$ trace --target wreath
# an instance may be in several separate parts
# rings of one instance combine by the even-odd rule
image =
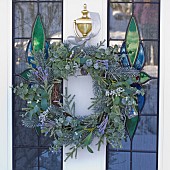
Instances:
[[[79,148],[86,148],[90,153],[94,153],[90,145],[96,136],[98,140],[98,151],[106,138],[107,143],[111,144],[115,148],[121,147],[121,143],[122,139],[126,138],[126,134],[125,127],[126,121],[138,115],[138,95],[144,95],[144,91],[135,85],[139,81],[140,71],[131,67],[124,67],[122,64],[122,60],[124,59],[124,55],[119,53],[117,45],[104,49],[102,48],[103,42],[101,42],[96,46],[79,46],[71,47],[70,44],[51,44],[48,50],[48,57],[46,51],[32,52],[34,57],[28,61],[28,68],[18,76],[24,78],[24,81],[14,88],[14,93],[27,102],[27,108],[22,108],[25,112],[22,116],[23,125],[30,128],[40,129],[42,134],[50,136],[53,140],[52,146],[49,148],[55,151],[59,150],[62,146],[70,146],[70,152],[66,153],[66,160],[70,157],[77,156],[77,152]],[[93,89],[95,97],[92,100],[92,104],[88,107],[93,109],[93,114],[86,116],[75,115],[75,109],[76,105],[74,101],[75,96],[67,93],[67,88],[64,95],[62,92],[62,79],[68,80],[68,76],[76,75],[77,71],[84,75],[91,75],[93,82]]]

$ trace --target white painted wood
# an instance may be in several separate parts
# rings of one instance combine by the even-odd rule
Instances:
[[[1,25],[0,34],[0,57],[1,62],[0,69],[0,169],[3,170],[12,170],[12,95],[11,91],[12,83],[12,42],[11,44],[12,38],[12,0],[0,0],[0,21]]]
[[[88,0],[83,1],[81,0],[65,0],[64,3],[64,25],[63,36],[64,40],[66,40],[68,36],[74,35],[73,24],[74,19],[80,18],[82,15],[81,16],[81,12],[83,9],[83,4],[86,3],[87,5],[87,9],[91,12],[97,12],[100,14],[101,22],[101,29],[98,35],[89,42],[89,44],[93,44],[95,45],[101,41],[105,39],[107,39],[107,1],[103,0],[97,0],[99,1],[93,0],[94,1]],[[87,150],[79,150],[77,159],[70,159],[65,162],[63,160],[63,170],[98,170],[105,170],[106,166],[106,146],[104,145],[102,146],[100,151],[97,151],[97,148],[95,144],[97,143],[97,139],[95,139],[91,146],[94,152],[93,154],[89,153]],[[89,75],[87,76],[79,76],[75,77],[73,76],[69,77],[68,81],[64,81],[64,86],[68,86],[68,94],[74,94],[76,95],[75,99],[76,105],[76,114],[85,115],[91,114],[93,112],[87,109],[91,104],[91,102],[90,98],[93,97],[92,83],[92,79]],[[67,153],[69,148],[64,147],[63,149],[64,159],[65,157],[65,153]],[[106,42],[105,45],[106,47]]]
[[[170,58],[169,54],[170,38],[170,30],[169,32],[170,24],[170,12],[169,14],[170,1],[168,0],[161,0],[161,22],[160,26],[161,26],[160,36],[161,40],[160,47],[160,103],[159,124],[159,170],[169,170],[170,168],[170,163],[169,159],[170,151],[170,86]]]
[[[92,79],[90,75],[86,75],[88,76],[76,76],[78,77],[70,76],[68,79],[68,81],[64,81],[64,88],[67,87],[68,93],[69,94],[74,94],[75,96],[76,110],[75,110],[77,115],[83,115],[81,116],[87,115],[92,113],[92,110],[88,110],[88,108],[91,104],[91,99],[93,96]],[[85,148],[85,150],[79,149],[78,151],[78,155],[77,159],[68,159],[67,162],[63,162],[63,170],[77,170],[81,169],[82,170],[86,170],[88,167],[88,170],[105,170],[106,165],[106,147],[105,145],[101,146],[101,147],[100,151],[97,150],[97,146],[96,145],[97,141],[97,137],[93,142],[91,146],[94,152],[93,154],[89,153]],[[64,147],[63,150],[63,159],[65,159],[66,158],[65,153],[69,152],[69,147]]]
[[[91,12],[96,12],[100,14],[101,24],[101,30],[98,35],[91,40],[90,39],[90,44],[96,44],[100,41],[108,39],[107,38],[107,1],[105,0],[64,0],[63,11],[64,11],[63,16],[64,17],[63,20],[63,39],[66,40],[68,36],[75,35],[74,33],[73,26],[73,21],[76,19],[81,17],[82,15],[81,11],[83,10],[83,5],[86,4],[87,4],[87,9]],[[105,44],[106,46],[106,43]]]

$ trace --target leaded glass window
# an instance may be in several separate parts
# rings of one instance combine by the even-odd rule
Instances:
[[[110,0],[109,3],[108,13],[109,17],[108,19],[109,23],[108,38],[108,44],[111,45],[118,44],[121,53],[122,45],[126,38],[126,32],[131,16],[135,17],[138,27],[140,35],[140,43],[143,44],[145,63],[143,70],[149,74],[153,79],[149,81],[143,86],[146,92],[145,99],[145,104],[143,109],[139,116],[140,116],[140,120],[137,127],[135,134],[131,141],[128,136],[126,140],[123,143],[123,148],[116,150],[108,146],[107,149],[107,170],[112,170],[116,169],[121,170],[154,170],[158,169],[158,136],[159,100],[159,44],[160,40],[159,34],[160,0]]]
[[[46,41],[49,43],[62,41],[62,37],[63,7],[63,2],[60,0],[47,1],[41,0],[13,0],[13,38],[12,36],[13,43],[13,84],[19,83],[21,79],[16,75],[23,71],[27,67],[25,58],[27,46],[32,36],[32,31],[35,20],[38,14],[40,14],[45,32]],[[21,108],[26,104],[20,99],[17,96],[13,95],[13,170],[61,170],[62,168],[62,151],[57,153],[53,153],[49,151],[49,147],[51,142],[49,138],[46,138],[39,135],[38,130],[34,129],[25,128],[22,124],[21,120],[22,112]]]

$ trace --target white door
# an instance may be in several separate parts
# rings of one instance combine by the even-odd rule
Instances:
[[[20,136],[25,135],[29,136],[30,131],[25,132],[17,126],[18,130],[17,134],[14,133],[14,141],[15,140],[20,143],[13,143],[14,148],[12,149],[12,95],[11,91],[12,81],[12,64],[18,61],[12,62],[12,18],[12,1],[8,0],[1,0],[0,5],[1,11],[0,20],[2,24],[1,31],[1,43],[1,69],[0,76],[2,80],[0,84],[1,97],[1,109],[0,130],[0,134],[2,134],[0,138],[0,161],[2,169],[7,170],[12,170],[12,150],[13,150],[14,162],[18,160],[17,166],[22,166],[23,162],[25,166],[34,167],[35,170],[37,166],[46,168],[54,166],[58,166],[60,168],[60,164],[61,160],[60,153],[57,155],[52,155],[45,151],[48,149],[48,145],[46,144],[41,145],[40,140],[36,136],[32,136],[27,138],[19,137]],[[160,95],[159,99],[160,101],[159,124],[159,170],[168,170],[168,155],[170,150],[169,143],[170,139],[169,138],[170,129],[168,125],[169,123],[169,114],[168,99],[170,95],[168,87],[170,81],[168,72],[169,67],[168,48],[169,37],[168,26],[169,22],[168,11],[170,3],[167,1],[163,1],[165,2],[161,2],[161,44],[160,63]],[[13,10],[16,11],[22,20],[15,18],[16,22],[16,28],[20,29],[20,34],[13,34],[13,45],[16,45],[16,59],[18,60],[24,52],[23,53],[25,43],[30,37],[26,29],[30,28],[33,21],[32,19],[30,23],[30,16],[35,16],[37,8],[37,2],[20,1],[22,2],[16,2],[15,8]],[[49,31],[48,36],[52,35],[54,32],[47,27],[51,24],[48,22],[47,7],[50,9],[55,4],[60,4],[62,11],[62,2],[40,2],[40,6],[39,11],[47,15],[46,17],[44,14],[44,21],[49,24],[45,25]],[[32,155],[38,155],[42,155],[39,157],[35,156],[36,159],[31,164],[27,162],[27,158],[30,161],[29,157]],[[60,33],[51,38],[57,41],[62,40],[62,37]],[[56,12],[54,17],[58,17],[61,11],[58,10],[58,13]],[[24,28],[19,24],[23,24],[26,30],[25,32],[22,28]],[[153,46],[151,49],[151,53],[155,52],[154,51]],[[122,17],[119,13],[114,16]],[[30,12],[29,14],[29,10],[34,10],[34,13]],[[22,67],[16,66],[17,69],[21,69]],[[56,33],[57,31],[61,28],[56,28]],[[56,25],[55,21],[51,23]],[[121,41],[119,38],[114,38],[118,40]],[[119,3],[115,3],[115,5],[119,5]],[[15,139],[16,135],[19,139]],[[23,159],[19,158],[23,155]],[[126,158],[126,155],[122,156]],[[47,157],[51,159],[47,160]],[[139,4],[142,5],[141,1]],[[29,22],[26,21],[27,18]],[[17,122],[13,122],[14,124]],[[97,8],[97,2],[96,5]],[[70,11],[71,14],[71,8]]]

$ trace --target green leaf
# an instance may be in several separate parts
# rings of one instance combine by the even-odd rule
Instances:
[[[45,110],[48,108],[48,103],[46,98],[43,98],[41,101],[41,107],[44,111]]]
[[[132,141],[132,137],[133,138],[137,125],[139,120],[139,116],[135,116],[137,117],[134,117],[130,119],[127,117],[126,120],[126,126],[128,133],[129,136]]]
[[[92,133],[93,132],[89,133],[89,135],[85,138],[83,142],[85,146],[87,146],[91,143]]]
[[[148,74],[144,72],[140,72],[140,83],[143,84],[149,81],[150,79],[151,81],[151,78]]]
[[[32,34],[32,38],[33,50],[35,51],[39,51],[44,49],[45,39],[45,35],[42,22],[39,14],[38,14],[35,21],[33,28]]]
[[[21,73],[18,75],[20,76],[24,79],[29,80],[30,70],[32,69],[27,69],[25,70]]]
[[[118,97],[115,97],[114,102],[115,105],[118,105],[120,102],[120,97],[116,96]]]
[[[90,153],[94,153],[92,149],[87,145],[87,149]]]
[[[128,28],[127,27],[126,40],[126,47],[128,55],[128,56],[131,66],[133,66],[135,61],[138,54],[139,44],[139,34],[137,25],[134,17],[132,15]]]

